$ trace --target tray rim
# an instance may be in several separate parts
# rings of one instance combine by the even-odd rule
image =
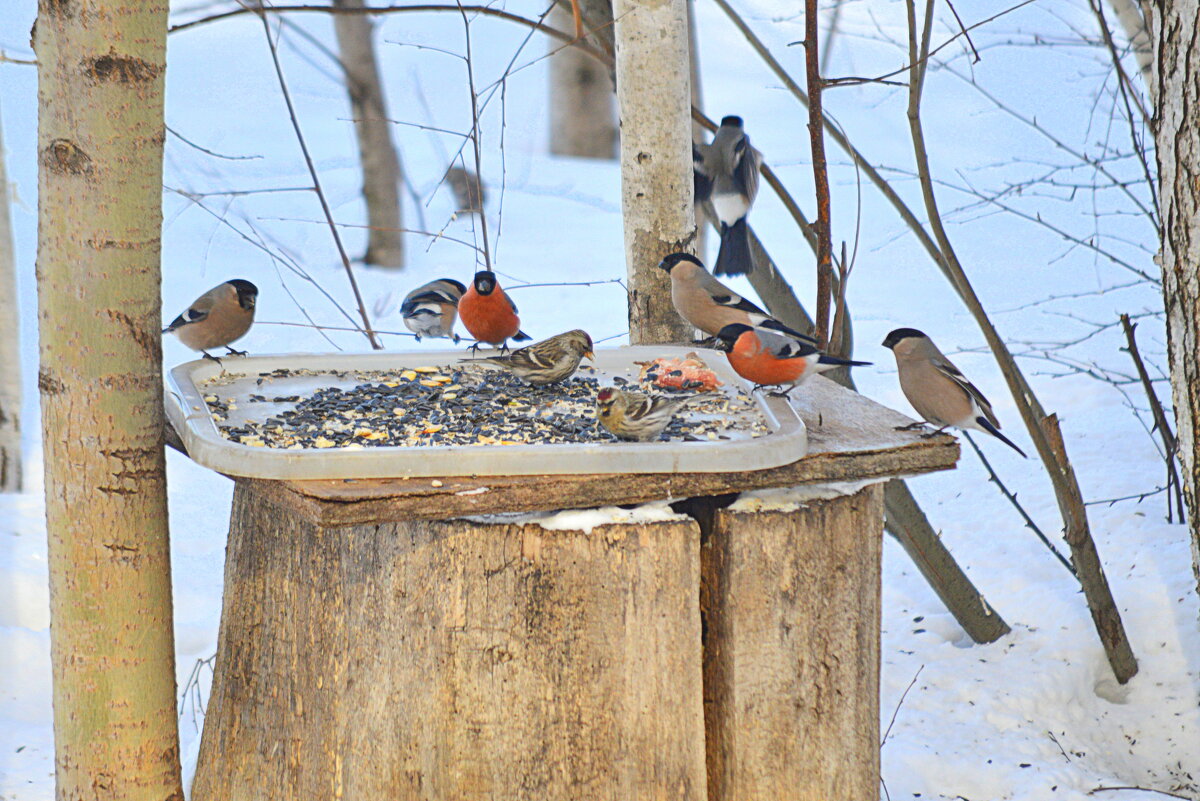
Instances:
[[[712,473],[769,469],[793,462],[808,454],[807,428],[788,400],[757,392],[751,393],[772,432],[755,439],[695,442],[655,442],[567,443],[502,446],[376,446],[350,450],[340,448],[287,450],[247,446],[221,437],[198,383],[221,373],[222,367],[209,360],[197,359],[170,368],[165,389],[165,407],[169,421],[179,435],[190,458],[198,464],[230,476],[278,480],[406,478],[511,475],[679,473]],[[451,363],[467,355],[459,350],[407,351],[266,354],[225,359],[225,371],[250,375],[284,367],[353,372]],[[643,345],[596,349],[596,366],[618,355],[628,364],[641,357],[682,356],[702,349],[696,347]],[[706,361],[724,383],[751,389],[714,350]],[[459,463],[478,463],[464,470]]]

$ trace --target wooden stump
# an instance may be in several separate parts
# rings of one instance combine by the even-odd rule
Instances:
[[[691,520],[597,527],[590,533],[461,520],[322,527],[267,499],[249,482],[239,481],[234,498],[217,666],[192,797],[198,801],[366,799],[450,801],[477,799],[704,799],[705,778],[701,664],[699,527]]]
[[[851,495],[818,501],[796,511],[747,513],[719,510],[703,521],[701,605],[705,628],[704,682],[709,801],[863,801],[879,797],[879,646],[883,486],[876,484]]]

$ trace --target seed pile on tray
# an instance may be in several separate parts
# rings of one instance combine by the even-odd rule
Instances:
[[[238,409],[236,401],[220,396],[220,387],[246,377],[228,374],[205,383],[205,400],[221,434],[229,440],[251,446],[281,449],[340,448],[355,449],[376,446],[471,446],[610,442],[616,439],[596,424],[594,399],[602,383],[659,394],[676,394],[616,376],[589,377],[585,367],[572,378],[551,386],[533,387],[505,372],[472,365],[454,365],[391,371],[320,372],[282,369],[258,375],[260,392],[248,395],[248,403],[293,404],[263,420],[229,421],[230,413]],[[690,404],[667,428],[662,438],[671,441],[696,441],[759,437],[770,432],[753,400],[743,390],[727,388]],[[303,376],[362,382],[348,387],[326,386],[306,395],[270,392],[272,382]]]

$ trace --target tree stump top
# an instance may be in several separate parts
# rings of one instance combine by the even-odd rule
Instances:
[[[277,481],[258,479],[236,479],[253,484],[258,494],[320,526],[335,526],[423,519],[445,519],[482,514],[529,512],[638,503],[806,484],[879,480],[953,468],[959,456],[958,442],[947,434],[924,438],[920,432],[896,431],[896,427],[912,422],[905,416],[823,378],[817,376],[793,393],[793,403],[808,427],[809,454],[793,463],[764,470],[721,473],[649,473],[513,476]]]

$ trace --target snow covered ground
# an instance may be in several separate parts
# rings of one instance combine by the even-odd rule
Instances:
[[[1090,506],[1093,531],[1142,671],[1126,688],[1113,682],[1077,585],[1026,529],[965,445],[960,469],[911,482],[933,524],[1014,633],[990,646],[973,646],[894,542],[885,545],[883,664],[883,776],[889,798],[1131,800],[1164,797],[1131,786],[1200,797],[1199,627],[1185,528],[1165,523],[1165,496]],[[247,277],[261,287],[258,325],[242,343],[255,352],[363,350],[366,342],[350,333],[265,324],[305,322],[301,307],[322,325],[345,326],[347,321],[301,272],[351,309],[350,292],[313,195],[300,191],[226,195],[308,184],[257,21],[244,17],[173,34],[169,54],[167,121],[174,132],[219,154],[254,158],[214,158],[169,135],[165,178],[164,313],[169,319],[204,289],[230,277]],[[28,493],[0,499],[0,800],[39,801],[53,796],[47,593],[36,401],[35,209],[36,79],[33,67],[0,63],[0,96],[12,178],[22,305]],[[546,157],[545,62],[514,73],[507,84],[502,162],[498,95],[485,116],[484,174],[491,188],[490,222],[501,231],[495,259],[506,282],[609,280],[624,276],[617,165]],[[1014,343],[1075,340],[1124,311],[1139,313],[1162,305],[1153,286],[1140,285],[1030,307],[1046,297],[1107,289],[1130,279],[1128,271],[1028,221],[980,208],[952,216],[951,237],[1004,336]],[[857,263],[850,287],[859,357],[877,363],[856,373],[861,392],[906,411],[882,337],[901,324],[931,333],[991,399],[1014,439],[1029,444],[981,336],[943,279],[874,190],[864,185]],[[1108,72],[1093,49],[1026,45],[1037,30],[1050,37],[1096,29],[1084,3],[1046,0],[973,33],[984,59],[972,68],[977,81],[1069,143],[1121,142],[1122,131],[1093,96]],[[1059,412],[1085,498],[1096,501],[1144,492],[1163,484],[1164,468],[1153,441],[1116,388],[1036,358],[1022,360],[1047,409]],[[231,483],[171,452],[169,461],[179,687],[215,649]],[[753,139],[805,207],[812,207],[805,114],[713,5],[697,0],[706,107],[712,117],[740,112]],[[926,122],[935,169],[947,181],[991,187],[1020,180],[1066,158],[1051,142],[999,111],[960,79],[935,69],[927,87]],[[462,50],[462,26],[455,14],[387,16],[378,36],[393,118],[462,131],[469,108],[461,61],[412,44]],[[283,39],[284,63],[306,135],[340,222],[363,220],[349,111],[331,63],[293,31]],[[1156,269],[1145,252],[1119,238],[1153,248],[1153,232],[1116,193],[1056,188],[1016,193],[1009,199],[1104,245],[1152,275]],[[873,160],[911,170],[903,88],[872,86],[831,90],[826,101],[837,120]],[[526,329],[537,338],[583,323],[597,340],[625,332],[623,291],[609,285],[516,289]],[[358,269],[368,304],[382,330],[404,331],[395,309],[406,290],[437,275],[470,277],[473,253],[459,243],[409,236],[410,267],[403,273]],[[903,6],[847,3],[832,73],[870,75],[900,67],[905,56],[878,37],[897,34]],[[780,204],[765,187],[751,220],[802,299],[812,297],[812,257]],[[1045,476],[997,442],[981,444],[1034,518],[1056,540],[1060,520]],[[740,5],[755,29],[796,76],[802,74],[801,25],[767,0]],[[447,160],[429,132],[397,125],[406,168],[423,202],[430,197]],[[476,24],[479,83],[499,77],[526,31],[491,19]],[[855,242],[856,174],[832,144],[835,238]],[[34,0],[20,0],[0,7],[0,49],[26,58]],[[1067,352],[1072,358],[1130,372],[1118,330],[1104,329]],[[450,199],[442,190],[424,207],[425,228],[470,241],[470,221],[449,221]],[[183,753],[194,753],[201,719],[195,690],[180,700]],[[1162,323],[1147,317],[1138,329],[1144,353],[1165,365]],[[312,14],[291,20],[325,43],[333,42],[329,20]],[[545,53],[546,43],[533,38],[515,61],[519,66]],[[173,339],[165,345],[168,366],[191,358]],[[894,171],[901,193],[920,208],[913,182]],[[969,198],[941,187],[941,204],[951,210]],[[1123,157],[1112,166],[1125,178],[1138,176],[1135,162]],[[346,228],[350,251],[362,252],[362,230]],[[405,337],[386,337],[388,348],[424,348]],[[508,9],[534,17],[543,9],[513,0]],[[180,3],[173,14],[177,22],[203,15]],[[199,699],[206,697],[209,672],[200,667]],[[1127,396],[1141,409],[1145,400],[1134,385]],[[440,147],[454,152],[459,140],[444,135]],[[420,227],[410,202],[407,224]]]

